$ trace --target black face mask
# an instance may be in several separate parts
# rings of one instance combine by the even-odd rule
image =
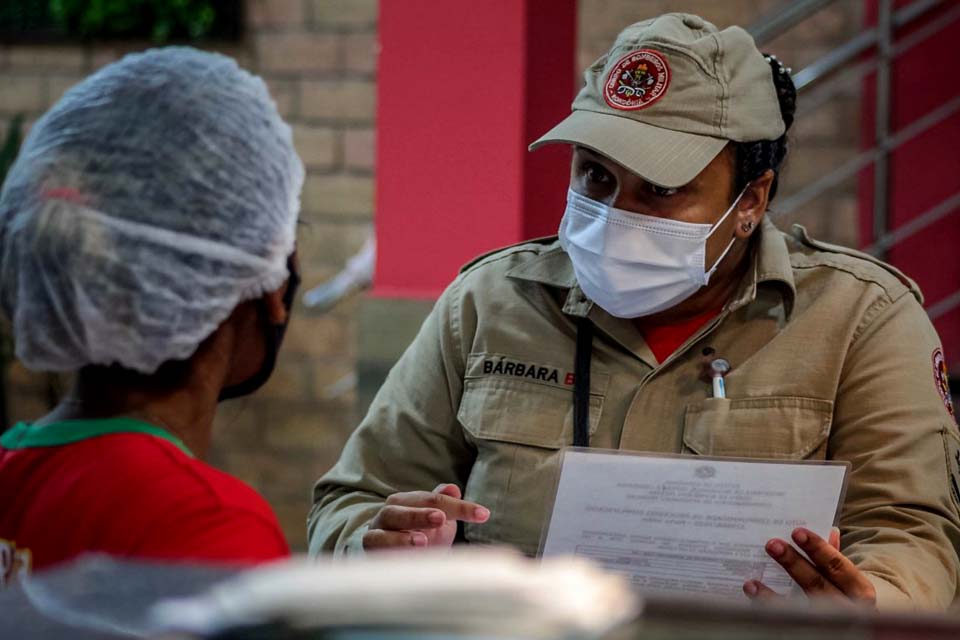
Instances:
[[[258,301],[258,312],[261,324],[264,328],[264,345],[265,351],[263,363],[258,371],[247,379],[236,384],[224,387],[219,394],[219,401],[234,399],[252,394],[265,384],[272,374],[276,364],[277,357],[290,317],[291,311],[300,282],[300,277],[296,270],[292,257],[287,262],[289,276],[288,283],[282,301],[286,311],[286,321],[281,324],[271,324],[269,320],[269,310],[266,303],[262,299]]]

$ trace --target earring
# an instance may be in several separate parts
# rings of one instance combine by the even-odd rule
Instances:
[[[748,232],[752,230],[753,226],[753,222],[752,221],[748,221],[748,222],[741,224],[741,228],[744,232]]]

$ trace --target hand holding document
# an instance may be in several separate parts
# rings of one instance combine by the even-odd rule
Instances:
[[[592,559],[609,569],[627,575],[637,589],[682,595],[708,596],[734,600],[746,600],[742,588],[746,580],[758,580],[783,595],[794,591],[794,581],[763,549],[770,538],[789,539],[792,529],[803,526],[827,540],[842,502],[848,463],[827,462],[769,461],[679,456],[641,455],[593,450],[570,449],[565,452],[554,508],[542,545],[542,556],[569,554]]]

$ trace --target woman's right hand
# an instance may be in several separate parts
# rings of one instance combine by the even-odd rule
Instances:
[[[404,547],[419,547],[426,548],[438,546],[451,547],[457,532],[457,521],[483,523],[489,519],[490,513],[488,509],[478,504],[462,500],[462,495],[458,486],[453,484],[441,484],[433,492],[421,491],[395,493],[388,497],[385,504],[371,522],[370,529],[363,535],[363,546],[365,550],[371,550]]]

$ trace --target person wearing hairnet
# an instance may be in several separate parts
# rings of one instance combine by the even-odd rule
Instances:
[[[253,489],[201,461],[208,451],[217,402],[253,392],[270,377],[296,288],[295,233],[304,169],[294,149],[291,129],[282,121],[264,83],[223,56],[185,48],[165,48],[127,56],[75,86],[33,126],[0,194],[0,303],[11,324],[17,359],[33,371],[76,372],[74,388],[52,412],[31,423],[18,423],[0,438],[0,551],[7,560],[3,578],[45,568],[90,550],[136,557],[254,564],[287,555],[289,549],[271,509]]]
[[[915,284],[894,268],[861,253],[811,240],[801,228],[782,234],[765,214],[787,151],[786,131],[794,119],[796,92],[788,70],[773,57],[765,57],[741,27],[718,28],[695,15],[668,14],[626,27],[606,54],[590,66],[570,116],[533,144],[564,143],[574,146],[568,197],[558,236],[525,243],[478,258],[449,286],[384,385],[334,468],[316,484],[310,522],[310,550],[354,553],[383,548],[448,546],[458,537],[458,520],[466,542],[508,544],[535,555],[549,510],[562,448],[571,444],[637,451],[761,458],[850,461],[852,468],[840,519],[840,548],[804,529],[792,530],[792,540],[770,539],[765,549],[807,594],[876,606],[945,608],[960,587],[960,440],[941,369],[942,351]],[[710,378],[701,377],[704,353],[724,362],[725,395],[714,395]],[[775,597],[765,584],[750,580],[741,586],[750,598]]]

